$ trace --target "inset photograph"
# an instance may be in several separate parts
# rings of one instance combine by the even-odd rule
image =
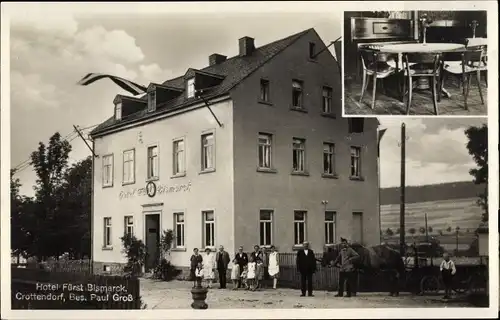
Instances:
[[[476,116],[487,115],[487,11],[345,11],[344,16],[344,116],[357,115],[439,115],[446,116],[467,115]]]

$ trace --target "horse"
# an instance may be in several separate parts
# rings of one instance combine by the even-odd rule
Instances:
[[[349,245],[354,251],[358,253],[359,257],[353,260],[353,263],[355,270],[374,277],[379,275],[380,273],[389,274],[389,278],[390,296],[399,296],[399,282],[401,277],[405,275],[405,265],[402,257],[399,252],[385,245],[379,245],[367,247],[357,243],[353,243]],[[323,257],[320,262],[323,267],[331,266],[339,255],[341,248],[341,244],[337,244],[330,247],[323,253]]]

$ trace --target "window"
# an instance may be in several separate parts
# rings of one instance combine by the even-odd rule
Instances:
[[[293,171],[296,172],[304,172],[305,170],[305,140],[303,139],[294,138],[293,141]]]
[[[133,236],[134,234],[134,223],[133,216],[125,216],[124,221],[125,229],[124,233]]]
[[[204,248],[209,247],[215,247],[215,221],[214,212],[212,211],[204,211],[203,214],[203,219],[204,227],[203,231],[204,235],[204,242],[203,244]]]
[[[364,119],[362,118],[349,118],[348,121],[348,127],[349,133],[363,133],[364,129]]]
[[[122,116],[122,103],[120,102],[115,105],[115,120],[121,120]]]
[[[184,213],[178,212],[179,213],[174,213],[175,225],[175,247],[184,247],[185,245],[185,232],[184,217]]]
[[[351,177],[355,177],[357,178],[361,177],[361,148],[359,147],[351,147],[351,174],[350,172]]]
[[[336,212],[332,211],[326,211],[325,214],[325,244],[333,244],[335,243],[336,223]]]
[[[323,113],[328,114],[332,113],[332,89],[328,87],[323,87],[323,107],[322,109]]]
[[[264,168],[269,169],[271,168],[272,160],[272,135],[268,134],[260,133],[259,136],[259,168]]]
[[[113,155],[105,155],[107,156],[103,156],[103,186],[107,187],[112,186],[113,186]]]
[[[191,98],[195,96],[195,79],[193,78],[187,80],[187,98]]]
[[[271,245],[272,243],[272,219],[273,211],[271,210],[261,210],[260,213],[260,240],[259,245],[264,246]]]
[[[180,139],[182,140],[177,140],[173,142],[173,174],[176,175],[185,173],[185,145],[184,140]]]
[[[111,230],[111,217],[105,217],[104,220],[104,247],[109,247],[112,245]]]
[[[262,101],[269,102],[269,81],[264,79],[261,79],[260,84],[260,100]]]
[[[309,43],[309,57],[310,59],[314,59],[316,58],[315,55],[316,54],[315,47],[315,43],[311,43],[313,42]]]
[[[332,143],[324,143],[323,146],[323,173],[329,175],[334,175],[335,173],[335,145]]]
[[[210,133],[202,135],[201,139],[202,143],[202,148],[201,152],[202,156],[202,168],[201,166],[202,171],[214,169],[214,135],[213,133]]]
[[[123,152],[123,183],[125,184],[130,183],[134,183],[135,181],[135,150],[128,150]]]
[[[302,109],[302,89],[303,85],[301,81],[293,80],[292,85],[292,107],[295,108]]]
[[[158,158],[158,146],[149,146],[147,150],[147,155],[148,159],[147,166],[147,178],[150,179],[156,179],[159,177],[158,172],[159,170],[158,165],[159,165]]]
[[[294,211],[294,244],[297,245],[302,245],[305,240],[306,236],[306,212],[304,211]]]
[[[148,95],[148,106],[147,111],[150,112],[154,111],[156,108],[156,91],[151,91]]]

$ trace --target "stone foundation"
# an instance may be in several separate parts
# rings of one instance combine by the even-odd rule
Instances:
[[[123,269],[126,264],[125,263],[107,262],[97,262],[93,261],[93,273],[103,275],[124,275]],[[193,281],[190,278],[190,267],[175,267],[176,269],[181,271],[179,275],[174,279],[182,281]],[[231,281],[231,269],[228,269],[226,273],[227,282],[230,283]],[[212,283],[218,283],[218,273],[216,270],[215,274],[215,278]]]
[[[125,265],[125,263],[105,262],[95,262],[94,260],[93,265],[93,273],[95,274],[110,275],[123,275],[124,273],[123,269]]]

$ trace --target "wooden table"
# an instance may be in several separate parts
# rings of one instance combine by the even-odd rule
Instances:
[[[398,61],[402,61],[402,53],[438,53],[451,52],[464,49],[467,47],[463,44],[445,43],[410,43],[408,44],[402,44],[382,45],[379,50],[382,52],[389,53],[398,54],[399,58]],[[428,79],[420,78],[420,83],[419,88],[428,88]],[[442,87],[442,91],[445,96],[449,98],[452,95],[443,88]]]

